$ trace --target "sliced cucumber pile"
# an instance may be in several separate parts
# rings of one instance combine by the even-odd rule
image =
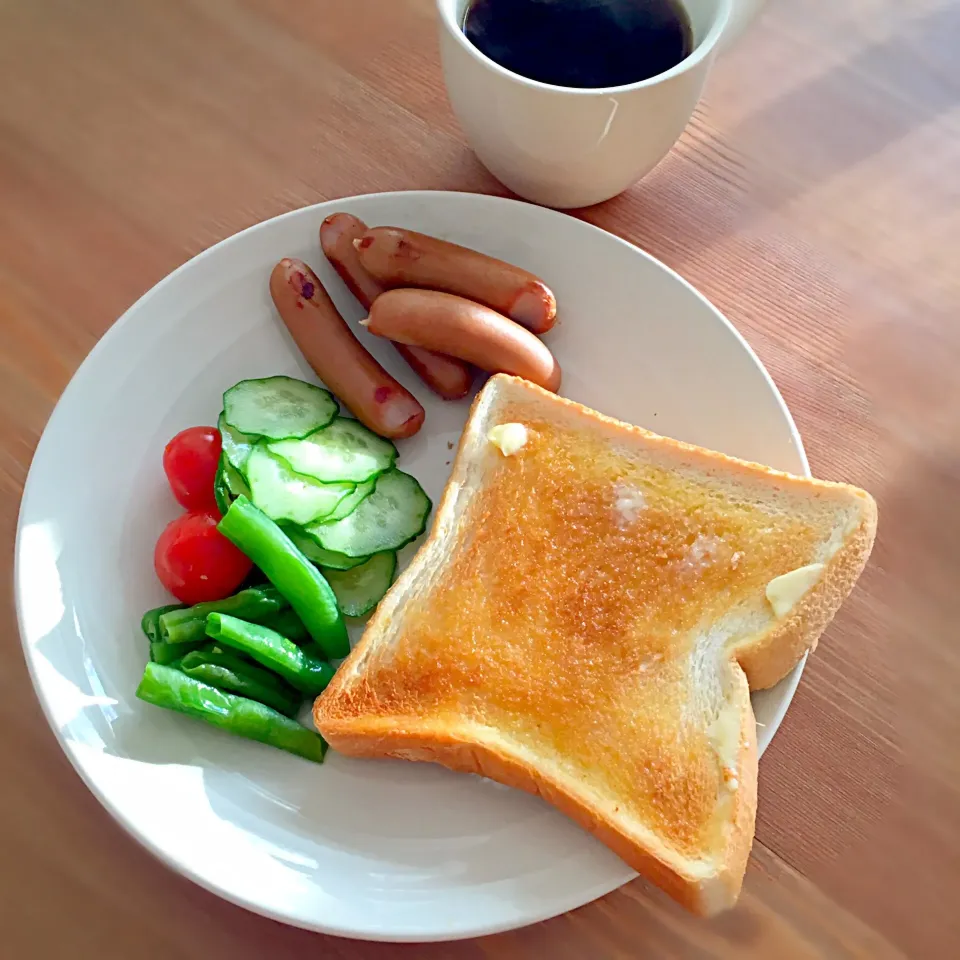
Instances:
[[[277,440],[302,438],[330,423],[338,413],[338,404],[329,392],[317,386],[285,376],[276,376],[258,380],[247,380],[239,382],[224,393],[224,418],[226,423],[236,431]]]
[[[396,469],[397,447],[357,421],[338,415],[338,402],[322,388],[286,377],[242,381],[224,393],[224,410],[218,422],[222,440],[222,453],[214,489],[222,513],[241,493],[281,526],[307,559],[320,568],[334,590],[343,615],[361,617],[374,608],[392,583],[397,564],[396,551],[424,532],[432,503],[414,478]]]
[[[296,472],[323,482],[347,480],[359,483],[367,481],[393,467],[398,454],[393,443],[375,434],[357,421],[340,417],[334,420],[327,426],[301,440],[283,440],[269,444],[270,452],[282,458]]]
[[[369,560],[347,571],[326,568],[322,568],[322,572],[333,590],[339,607],[344,616],[359,617],[366,615],[376,606],[390,587],[396,570],[397,560],[395,551],[373,555]]]
[[[279,458],[271,454],[266,446],[258,444],[253,450],[247,462],[246,472],[253,503],[276,522],[286,520],[303,525],[328,517],[342,500],[355,491],[356,485],[352,483],[323,483],[294,472]]]
[[[305,526],[306,531],[321,547],[352,557],[369,556],[375,553],[397,550],[423,533],[432,506],[431,501],[415,478],[398,470],[392,470],[377,477],[375,490],[346,517],[331,523],[316,523]]]

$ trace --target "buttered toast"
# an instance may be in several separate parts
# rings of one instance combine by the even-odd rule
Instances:
[[[351,755],[433,761],[539,794],[596,835],[631,865],[693,911],[709,914],[731,905],[739,893],[753,836],[757,773],[756,729],[748,691],[775,684],[811,648],[857,579],[870,553],[877,511],[869,494],[850,486],[795,477],[665,438],[608,418],[516,378],[493,377],[476,400],[431,535],[380,605],[361,640],[314,706],[316,724],[333,748]]]

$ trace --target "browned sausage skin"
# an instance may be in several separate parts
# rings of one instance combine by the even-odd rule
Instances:
[[[396,439],[410,437],[419,430],[424,420],[424,411],[420,403],[379,364],[349,329],[313,271],[300,260],[285,258],[274,267],[270,277],[270,291],[278,312],[305,358],[317,374],[363,424],[382,436]]]
[[[532,333],[493,310],[470,300],[441,292],[409,288],[387,291],[374,301],[368,318],[362,322],[370,332],[395,341],[423,347],[456,356],[489,372],[503,372],[522,377],[552,391],[559,389],[561,374],[559,365],[547,347]]]
[[[340,212],[327,217],[320,226],[320,240],[323,251],[347,287],[367,310],[384,288],[361,265],[354,241],[359,240],[367,230],[367,226],[358,217]],[[469,392],[473,378],[469,367],[459,360],[416,347],[395,343],[397,350],[427,385],[442,398],[450,400],[460,399]]]
[[[484,304],[537,333],[542,333],[553,327],[556,316],[556,301],[552,292],[538,277],[523,269],[461,246],[412,231],[391,227],[377,227],[367,231],[357,244],[360,263],[374,278],[387,287],[419,287],[455,294]]]

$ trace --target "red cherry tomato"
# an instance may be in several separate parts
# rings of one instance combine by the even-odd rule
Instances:
[[[173,493],[180,504],[189,510],[215,509],[216,505],[214,494],[214,483],[221,451],[221,436],[216,428],[199,426],[185,429],[172,438],[166,446],[163,455],[163,467]]]
[[[205,601],[221,599],[233,594],[252,569],[252,562],[235,546],[218,531],[219,514],[215,511],[194,511],[176,518],[164,530],[157,541],[154,557],[155,570],[161,582],[180,602],[190,605]]]

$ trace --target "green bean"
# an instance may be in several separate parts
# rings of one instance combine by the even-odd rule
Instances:
[[[256,700],[289,717],[295,716],[303,700],[303,696],[285,683],[277,676],[234,655],[208,648],[186,654],[180,663],[179,669],[187,675],[225,691]]]
[[[161,639],[159,621],[161,615],[184,608],[182,604],[169,604],[150,609],[144,613],[141,622],[141,629],[151,643]]]
[[[313,656],[276,632],[261,625],[249,623],[227,615],[214,613],[209,616],[207,622],[207,635],[222,643],[248,654],[261,664],[276,672],[294,687],[309,696],[316,696],[326,688],[335,672],[330,664]]]
[[[271,629],[300,646],[310,638],[306,628],[302,621],[293,609],[289,607],[261,621],[262,625]]]
[[[261,680],[273,689],[293,693],[289,685],[278,675],[268,670],[264,670],[251,658],[245,654],[235,649],[221,645],[207,638],[207,642],[200,648],[199,653],[210,662],[218,663],[229,667],[246,671],[253,671],[257,675],[262,675]]]
[[[326,654],[310,636],[305,626],[292,608],[287,608],[277,614],[262,621],[262,625],[273,630],[294,643],[307,653],[320,660],[326,660]]]
[[[318,763],[322,762],[326,749],[326,743],[319,735],[262,703],[222,691],[170,667],[148,663],[137,691],[138,698],[152,704],[202,719],[231,733],[276,747]]]
[[[259,622],[279,612],[288,606],[287,602],[275,588],[269,586],[248,588],[221,600],[200,603],[193,606],[170,611],[162,614],[159,619],[161,638],[171,644],[205,641],[205,623],[207,615],[214,612],[228,613],[251,621]]]
[[[332,659],[344,657],[349,653],[349,642],[345,625],[332,589],[317,569],[298,549],[280,527],[244,497],[240,496],[231,505],[217,528],[246,554],[266,575],[295,610],[311,635],[326,655]]]
[[[183,656],[200,648],[203,644],[199,642],[184,644],[171,644],[161,641],[150,641],[150,660],[159,664],[173,666],[177,665]]]

